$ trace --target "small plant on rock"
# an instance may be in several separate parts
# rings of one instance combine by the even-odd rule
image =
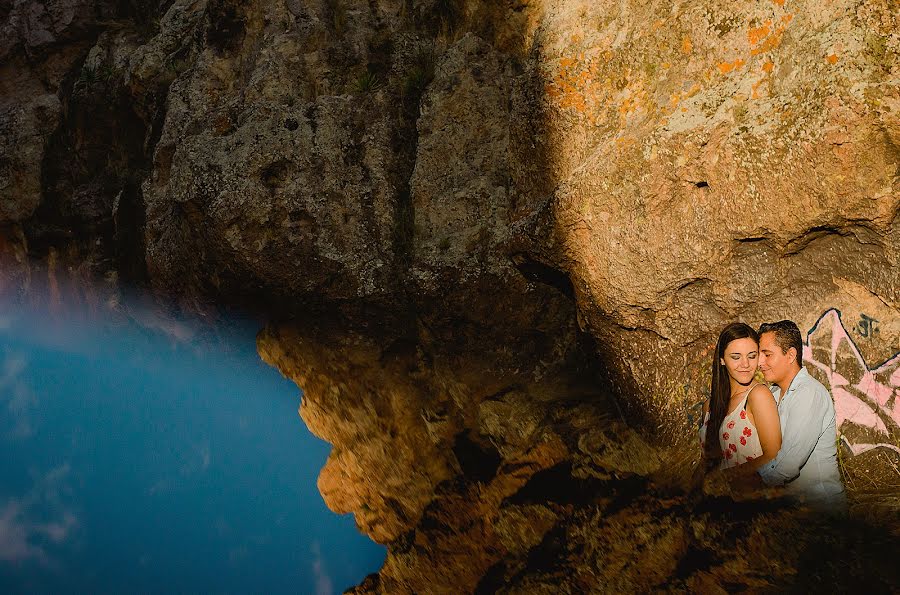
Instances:
[[[384,86],[384,83],[377,74],[367,70],[366,72],[359,76],[355,82],[354,87],[355,91],[360,94],[368,94],[378,90]]]
[[[83,67],[79,75],[78,82],[79,82],[85,85],[90,85],[95,83],[100,80],[100,75],[97,68],[86,64]]]
[[[93,88],[99,84],[107,83],[115,77],[115,70],[109,65],[105,64],[97,66],[85,63],[79,73],[78,77],[75,82],[75,88],[82,91]]]
[[[408,72],[404,81],[404,94],[408,96],[420,97],[430,82],[434,79],[436,59],[433,46],[426,48],[420,48],[416,53],[414,57],[412,66]]]

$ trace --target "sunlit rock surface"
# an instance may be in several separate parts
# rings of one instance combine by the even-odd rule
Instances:
[[[570,10],[548,11],[544,20],[545,121],[560,160],[556,188],[544,220],[530,233],[536,243],[555,237],[554,264],[566,269],[576,289],[586,327],[609,342],[621,378],[628,378],[642,410],[665,420],[671,403],[692,392],[690,372],[703,359],[716,329],[734,318],[754,323],[792,317],[806,332],[829,307],[841,310],[852,326],[866,313],[891,327],[877,338],[863,336],[869,359],[881,361],[897,352],[898,256],[898,161],[897,12],[883,2],[852,3],[760,2],[748,7],[722,3],[651,9],[640,3],[598,3],[577,17]],[[673,371],[672,362],[680,359],[686,364]]]
[[[612,590],[772,588],[814,581],[881,587],[899,582],[883,554],[896,546],[900,443],[900,227],[897,9],[888,1],[728,3],[392,1],[253,2],[174,0],[151,10],[120,7],[95,26],[56,26],[60,67],[33,93],[24,83],[4,92],[2,245],[5,287],[27,281],[26,252],[47,262],[41,273],[65,266],[145,282],[194,308],[205,300],[259,304],[282,318],[259,337],[259,352],[305,390],[301,414],[311,429],[335,445],[318,485],[332,509],[354,513],[362,531],[391,546],[387,564],[359,589],[396,592]],[[808,338],[807,366],[835,395],[845,472],[855,516],[847,525],[825,526],[763,498],[738,512],[728,498],[690,492],[696,426],[717,329],[730,320],[761,321],[794,318]],[[23,40],[7,49],[4,81],[35,80],[42,66]],[[3,15],[17,32],[28,5],[25,1]],[[821,533],[822,549],[803,548]]]

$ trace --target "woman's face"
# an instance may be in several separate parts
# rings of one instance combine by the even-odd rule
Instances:
[[[731,341],[726,345],[723,356],[720,361],[726,368],[730,377],[741,385],[748,385],[753,379],[758,367],[758,345],[754,339],[748,337]]]

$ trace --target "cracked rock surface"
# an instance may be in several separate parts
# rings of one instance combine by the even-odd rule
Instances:
[[[335,445],[318,485],[332,510],[353,513],[361,530],[390,548],[385,567],[357,588],[357,592],[552,592],[770,590],[814,585],[883,588],[900,583],[887,552],[895,550],[900,438],[900,246],[898,12],[891,0],[665,3],[560,1],[388,0],[89,2],[8,2],[0,10],[0,294],[55,271],[146,284],[190,309],[211,302],[264,307],[275,319],[258,337],[259,352],[303,389],[302,417],[313,432]],[[762,321],[795,319],[809,341],[808,366],[835,394],[854,516],[833,524],[766,493],[741,500],[693,485],[694,431],[718,329],[731,320]]]

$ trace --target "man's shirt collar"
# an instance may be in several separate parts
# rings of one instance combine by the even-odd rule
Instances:
[[[792,380],[787,392],[786,391],[785,396],[793,392],[802,385],[806,383],[811,377],[805,367],[801,366],[800,370]],[[776,399],[780,401],[779,396],[781,393],[781,388],[776,384],[774,384],[769,387]]]
[[[810,376],[805,367],[801,366],[800,370],[793,379],[791,383],[787,392],[790,393],[803,384],[805,384],[807,380]]]

